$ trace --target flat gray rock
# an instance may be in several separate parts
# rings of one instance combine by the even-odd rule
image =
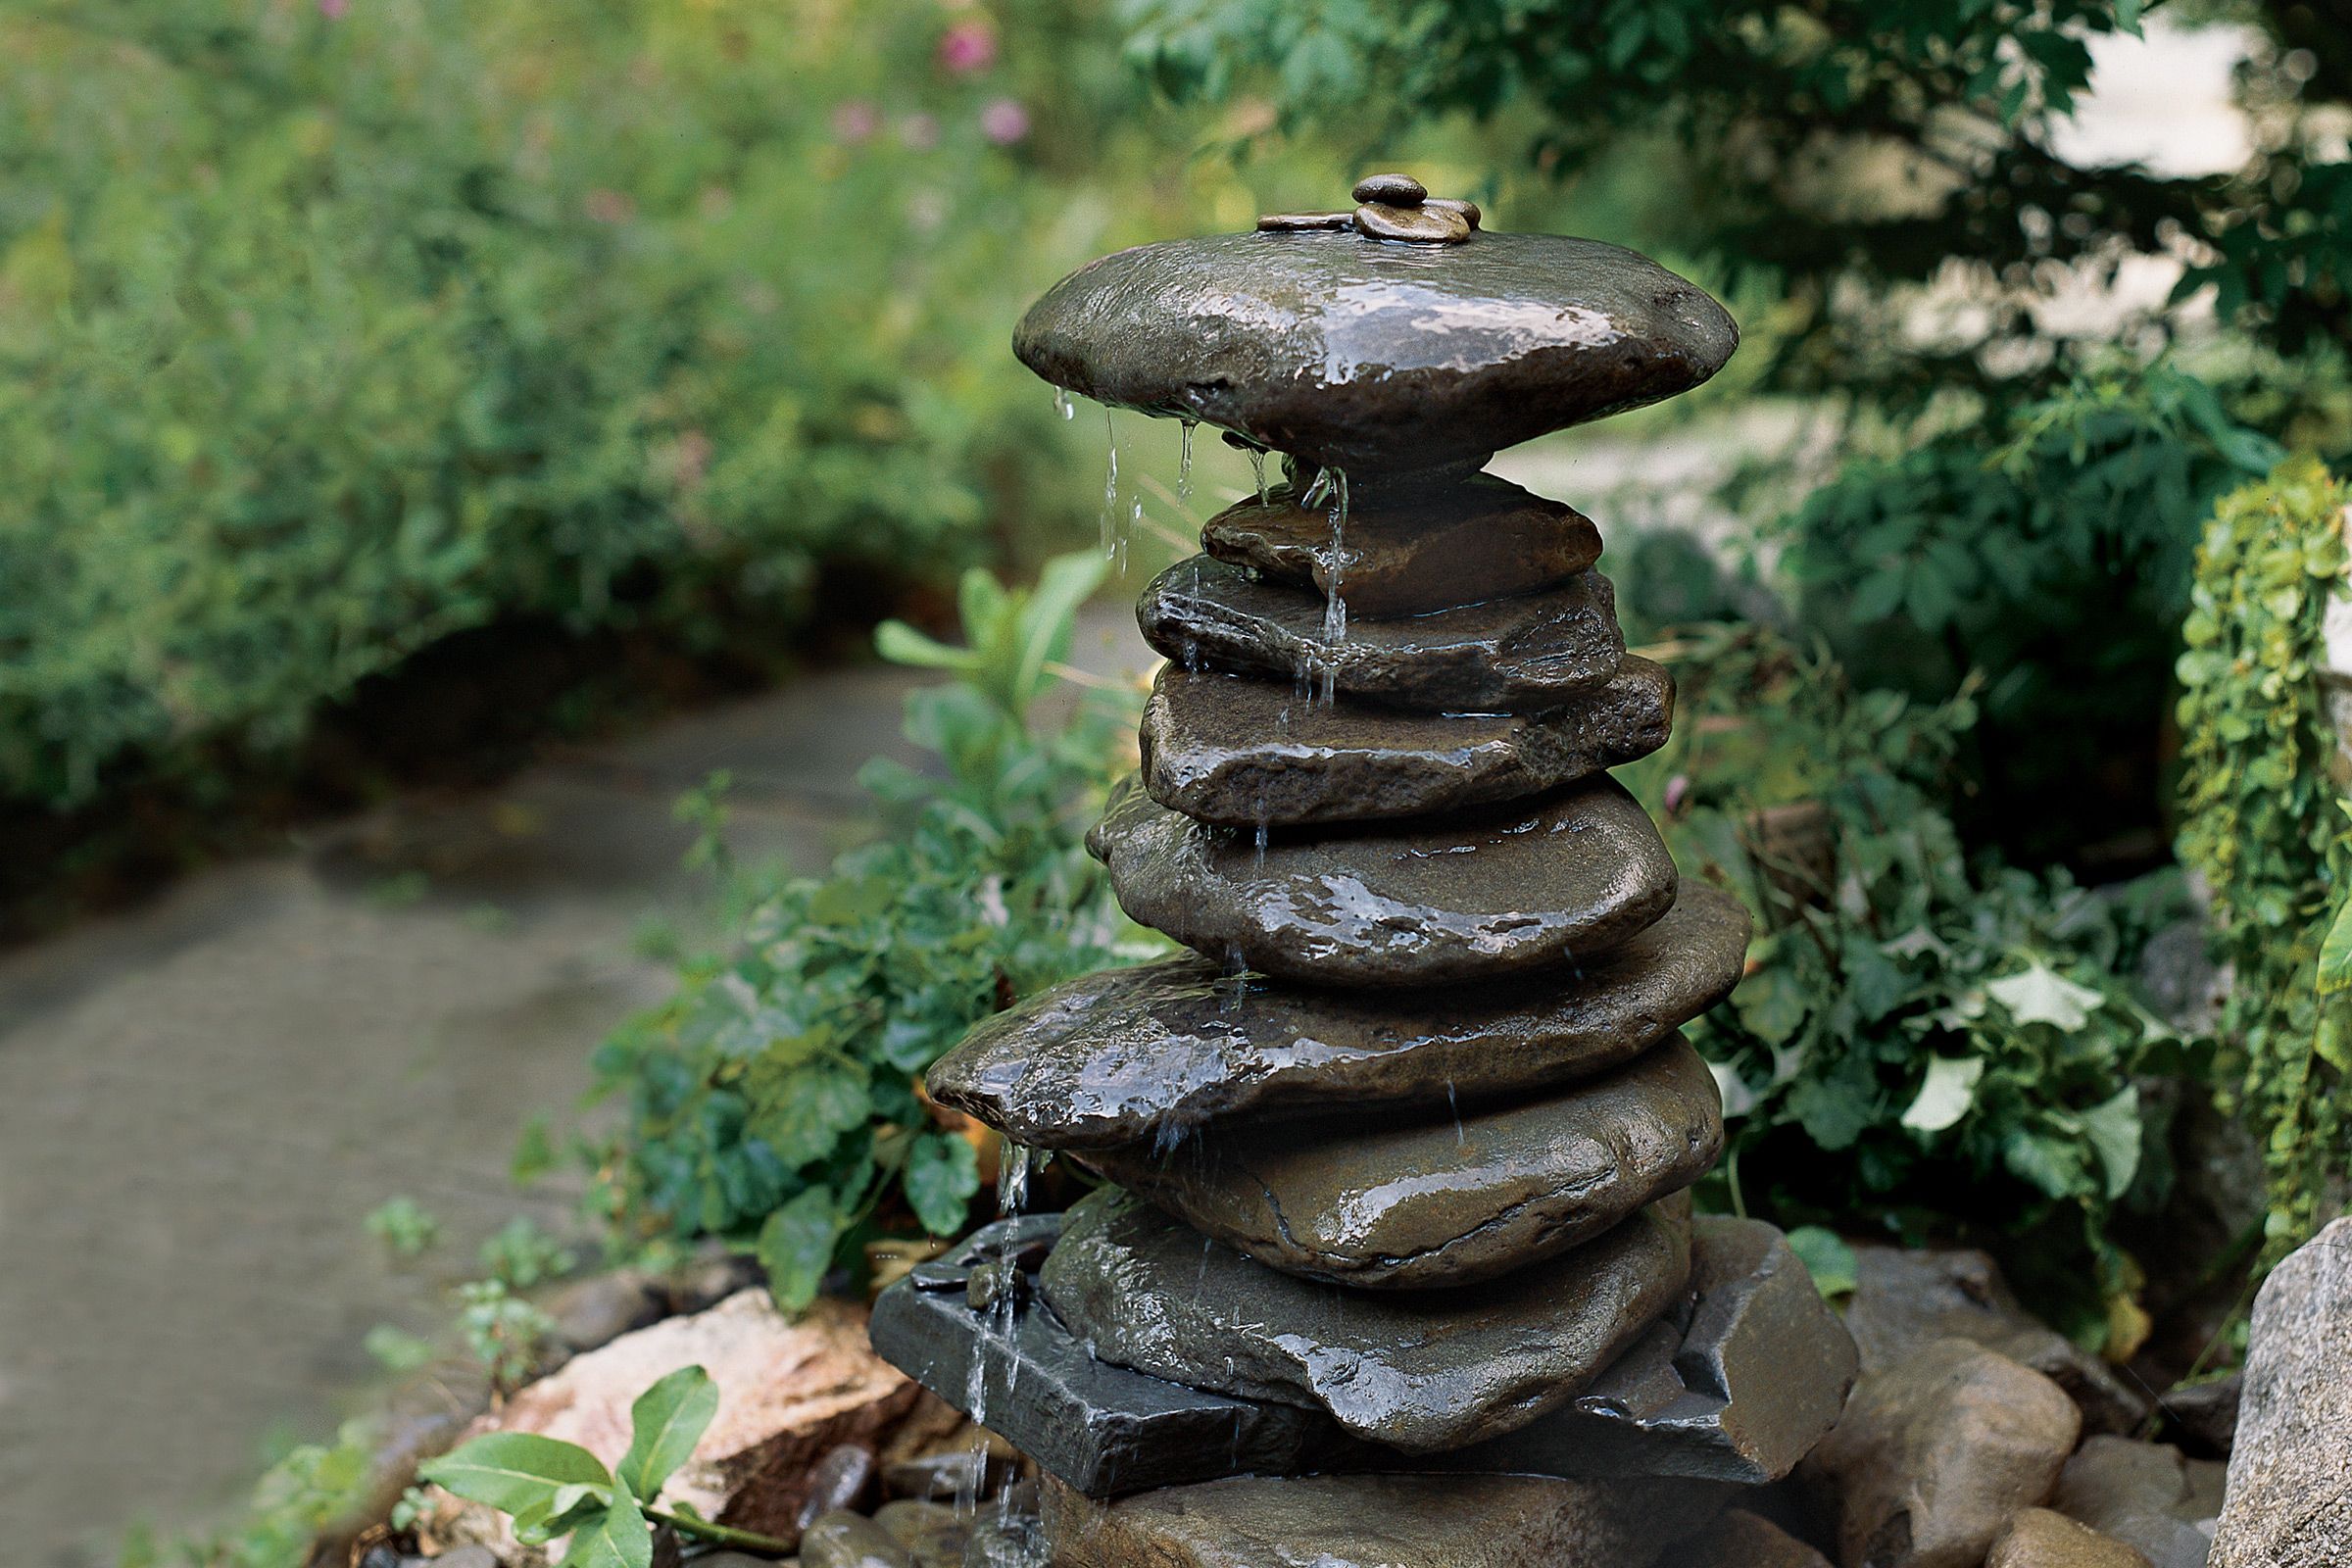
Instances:
[[[1205,421],[1265,447],[1347,467],[1409,467],[1478,458],[1548,431],[1668,397],[1707,380],[1735,351],[1739,333],[1728,313],[1693,285],[1636,253],[1593,240],[1479,230],[1457,245],[1387,242],[1345,231],[1229,234],[1136,247],[1094,261],[1054,285],[1026,315],[1014,332],[1014,353],[1045,380],[1105,403]]]
[[[1672,1474],[1753,1486],[1787,1477],[1838,1423],[1860,1370],[1852,1342],[1780,1231],[1767,1224],[1725,1216],[1702,1216],[1694,1220],[1690,1289],[1695,1298],[1686,1317],[1653,1326],[1569,1404],[1540,1421],[1459,1455],[1463,1463],[1500,1470],[1585,1476]]]
[[[1344,513],[1337,503],[1304,506],[1289,486],[1240,502],[1209,518],[1200,535],[1204,552],[1218,560],[1253,569],[1265,578],[1345,600],[1350,619],[1409,615],[1536,591],[1561,582],[1592,565],[1602,551],[1598,530],[1584,514],[1492,474],[1445,484],[1353,486]]]
[[[1149,583],[1138,603],[1138,622],[1147,643],[1183,668],[1264,673],[1298,684],[1300,692],[1357,697],[1382,704],[1432,712],[1536,711],[1555,708],[1612,677],[1626,657],[1609,579],[1590,569],[1551,589],[1411,617],[1348,624],[1335,636],[1324,596],[1257,578],[1244,568],[1198,555],[1173,564]]]
[[[1103,1504],[1054,1482],[1043,1488],[1044,1518],[1057,1568],[1735,1568],[1730,1562],[1696,1562],[1676,1550],[1678,1542],[1704,1527],[1724,1503],[1721,1491],[1687,1482],[1594,1484],[1528,1476],[1391,1474],[1229,1480],[1153,1492]]]
[[[1676,1038],[1613,1072],[1544,1100],[1456,1114],[1441,1108],[1402,1125],[1393,1112],[1334,1114],[1309,1121],[1215,1122],[1166,1150],[1144,1143],[1090,1152],[1084,1162],[1205,1235],[1283,1272],[1350,1286],[1415,1289],[1467,1285],[1508,1273],[1587,1242],[1657,1199],[1689,1187],[1713,1163],[1723,1140],[1719,1091],[1707,1064],[1688,1043]]]
[[[2227,1494],[2211,1557],[2212,1568],[2287,1568],[2352,1562],[2352,1219],[2336,1219],[2279,1264],[2258,1293],[2252,1318],[2236,1445],[2230,1459]]]
[[[1153,802],[1133,776],[1120,787],[1087,844],[1105,862],[1117,900],[1131,917],[1200,952],[1271,976],[1333,986],[1427,986],[1561,969],[1601,956],[1660,918],[1674,903],[1678,873],[1658,832],[1635,798],[1604,775],[1544,799],[1412,825],[1377,836],[1279,837],[1261,850],[1249,835],[1203,826]]]
[[[1424,992],[1321,992],[1250,975],[1227,976],[1213,960],[1191,956],[1084,976],[985,1020],[931,1069],[927,1085],[935,1098],[1034,1148],[1080,1150],[1173,1139],[1214,1117],[1303,1112],[1334,1100],[1424,1106],[1542,1091],[1612,1068],[1643,1052],[1728,996],[1742,972],[1751,922],[1739,901],[1703,882],[1683,882],[1675,906],[1658,921],[1593,960],[1529,980]]]
[[[1583,1247],[1470,1291],[1364,1292],[1306,1281],[1264,1267],[1184,1227],[1137,1197],[1104,1187],[1072,1208],[1039,1277],[1046,1303],[1102,1359],[1192,1388],[1324,1410],[1350,1435],[1414,1454],[1455,1448],[1517,1429],[1567,1402],[1682,1297],[1690,1271],[1690,1210],[1686,1197],[1665,1199]]]
[[[1629,656],[1612,677],[1539,714],[1425,715],[1342,700],[1327,704],[1300,696],[1292,682],[1162,667],[1141,722],[1142,775],[1151,794],[1164,806],[1201,821],[1234,827],[1321,825],[1429,814],[1534,796],[1646,756],[1666,743],[1673,718],[1672,675],[1654,662]]]
[[[2216,1521],[2223,1503],[2226,1467],[2221,1461],[2188,1459],[2178,1447],[2113,1435],[2093,1435],[2068,1461],[2048,1505],[2054,1510],[2140,1552],[2154,1568],[2206,1568]]]

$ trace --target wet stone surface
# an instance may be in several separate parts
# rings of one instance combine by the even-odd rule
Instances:
[[[1690,1271],[1690,1206],[1681,1197],[1663,1200],[1581,1248],[1468,1292],[1365,1292],[1301,1280],[1271,1270],[1191,1231],[1134,1196],[1102,1188],[1073,1208],[1040,1277],[1045,1298],[1056,1316],[1102,1358],[1190,1388],[1324,1409],[1349,1434],[1416,1454],[1455,1448],[1516,1429],[1568,1401],[1682,1295]]]
[[[1704,1527],[1722,1501],[1713,1490],[1688,1483],[1594,1484],[1521,1476],[1434,1476],[1408,1474],[1232,1480],[1147,1494],[1110,1504],[1095,1502],[1062,1486],[1043,1489],[1045,1520],[1059,1568],[1697,1568],[1675,1550],[1678,1541]]]
[[[1557,707],[1615,675],[1626,655],[1609,580],[1590,569],[1551,589],[1401,619],[1351,624],[1334,637],[1324,595],[1258,579],[1244,568],[1199,555],[1173,564],[1149,583],[1138,604],[1138,623],[1148,644],[1182,668],[1255,673],[1297,682],[1301,692],[1350,697],[1425,712],[1539,711]]]
[[[1106,864],[1117,899],[1131,916],[1205,955],[1228,957],[1267,975],[1332,986],[1426,986],[1560,969],[1604,954],[1662,917],[1676,898],[1677,872],[1657,830],[1633,797],[1605,775],[1553,796],[1371,836],[1275,838],[1261,850],[1249,835],[1202,826],[1154,803],[1133,777],[1120,787],[1088,844]]]
[[[1349,468],[1420,466],[1484,456],[1548,431],[1673,395],[1707,380],[1733,353],[1739,334],[1728,313],[1693,285],[1631,251],[1584,238],[1471,231],[1457,244],[1412,244],[1340,230],[1253,232],[1150,244],[1099,259],[1056,284],[1026,314],[1013,336],[1016,355],[1047,381],[1105,403],[1200,420],[1238,432],[1260,446]],[[1469,225],[1465,214],[1425,206],[1415,211]]]
[[[1150,793],[1164,806],[1208,823],[1237,827],[1319,825],[1428,814],[1535,796],[1650,754],[1669,738],[1673,701],[1672,678],[1660,665],[1629,656],[1614,676],[1547,712],[1451,717],[1418,714],[1343,701],[1328,705],[1301,698],[1288,681],[1161,669],[1142,724],[1143,776]]]
[[[1343,515],[1338,502],[1303,506],[1288,488],[1276,488],[1263,503],[1249,497],[1211,517],[1201,531],[1203,551],[1219,561],[1251,568],[1269,580],[1345,599],[1351,621],[1418,613],[1533,592],[1562,582],[1592,565],[1602,552],[1599,532],[1584,514],[1494,476],[1486,474],[1444,486],[1365,486],[1351,495]]]
[[[1736,900],[1706,884],[1685,881],[1675,906],[1657,922],[1594,960],[1527,981],[1440,990],[1370,993],[1311,990],[1250,975],[1228,977],[1211,959],[1188,957],[1086,976],[984,1021],[932,1069],[927,1083],[933,1096],[1037,1148],[1086,1149],[1172,1139],[1211,1117],[1301,1110],[1336,1100],[1396,1104],[1444,1105],[1449,1089],[1463,1102],[1546,1088],[1608,1070],[1642,1053],[1729,994],[1741,972],[1749,935],[1749,917]]]
[[[1121,1187],[1142,1194],[1190,1227],[1283,1272],[1345,1285],[1416,1289],[1471,1285],[1549,1257],[1599,1235],[1632,1212],[1695,1181],[1720,1152],[1723,1131],[1716,1080],[1695,1051],[1678,1038],[1606,1076],[1588,1081],[1548,1100],[1458,1113],[1440,1108],[1402,1126],[1395,1112],[1295,1121],[1213,1124],[1163,1152],[1144,1144],[1091,1153],[1085,1161]]]

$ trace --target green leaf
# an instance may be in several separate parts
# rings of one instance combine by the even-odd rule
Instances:
[[[2352,899],[2348,899],[2336,911],[2328,928],[2321,947],[2318,962],[2317,988],[2322,995],[2338,993],[2352,988]]]
[[[972,1145],[962,1138],[929,1131],[913,1140],[904,1177],[905,1191],[919,1222],[932,1236],[951,1237],[962,1232],[971,1200],[980,1189],[977,1156]]]
[[[2130,1189],[2137,1173],[2144,1145],[2137,1088],[2129,1084],[2107,1100],[2081,1115],[2103,1173],[2106,1197],[2116,1200]]]
[[[641,1500],[652,1501],[675,1470],[689,1458],[716,1410],[719,1393],[704,1367],[693,1364],[670,1373],[646,1390],[632,1405],[632,1442],[616,1472],[620,1482]]]
[[[418,1476],[459,1496],[514,1515],[551,1503],[560,1488],[575,1484],[610,1488],[613,1478],[594,1455],[576,1445],[535,1434],[501,1432],[476,1437],[451,1452],[419,1466]]]
[[[2024,972],[1988,982],[1984,989],[2021,1024],[2048,1023],[2068,1033],[2081,1029],[2106,999],[2101,992],[2068,981],[2038,959]]]
[[[625,1491],[616,1492],[608,1507],[581,1522],[574,1530],[560,1568],[651,1568],[653,1553],[652,1530],[634,1498]]]
[[[1811,1276],[1821,1296],[1826,1299],[1833,1299],[1851,1293],[1857,1286],[1857,1257],[1852,1248],[1835,1233],[1822,1226],[1807,1225],[1788,1231],[1786,1239]]]
[[[817,1296],[840,1235],[841,1220],[834,1194],[826,1187],[812,1185],[770,1215],[761,1228],[757,1254],[768,1277],[770,1290],[779,1310],[790,1317],[806,1310]]]
[[[1939,1056],[1932,1059],[1925,1080],[1916,1098],[1900,1117],[1900,1124],[1911,1130],[1930,1134],[1950,1128],[1966,1115],[1973,1102],[1975,1088],[1984,1075],[1985,1064],[1982,1057],[1948,1058]]]
[[[979,657],[968,649],[955,648],[928,636],[904,621],[892,619],[881,623],[875,630],[875,649],[888,662],[910,666],[958,670],[976,667]]]

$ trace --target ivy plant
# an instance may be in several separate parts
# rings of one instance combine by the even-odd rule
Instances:
[[[2298,1242],[2343,1201],[2352,1172],[2352,1112],[2345,1104],[2346,1077],[2352,1074],[2352,824],[2335,736],[2320,683],[2328,610],[2347,571],[2346,510],[2352,491],[2314,460],[2302,458],[2222,500],[2198,550],[2194,597],[2179,664],[2183,765],[2180,857],[2209,883],[2218,945],[2234,971],[2220,1026],[2236,1069],[2239,1105],[2265,1139],[2271,1181],[2270,1238],[2274,1255]]]
[[[569,1538],[558,1568],[651,1568],[657,1522],[689,1537],[782,1558],[791,1544],[767,1536],[710,1523],[683,1501],[665,1509],[658,1505],[663,1487],[690,1456],[718,1407],[718,1391],[703,1367],[688,1365],[659,1380],[633,1402],[631,1444],[617,1468],[612,1470],[583,1446],[538,1434],[512,1431],[484,1434],[418,1467],[419,1479],[510,1515],[516,1540],[535,1546]]]
[[[1081,840],[1110,779],[1132,710],[1082,690],[1062,704],[1076,609],[1102,578],[1101,559],[1077,554],[1050,563],[1034,590],[1005,589],[979,570],[965,576],[958,599],[966,642],[953,647],[894,621],[876,639],[884,655],[954,676],[907,699],[906,734],[934,759],[927,771],[877,759],[860,775],[886,816],[882,836],[837,858],[827,876],[751,882],[727,949],[685,964],[675,996],[606,1042],[595,1057],[602,1092],[624,1102],[623,1123],[598,1155],[605,1206],[626,1236],[717,1236],[759,1251],[780,1305],[795,1311],[811,1300],[828,1269],[878,1234],[958,1234],[981,1182],[976,1144],[922,1098],[919,1075],[975,1022],[1035,990],[1151,950],[1122,916]]]

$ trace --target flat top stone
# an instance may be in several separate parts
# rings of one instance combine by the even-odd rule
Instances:
[[[1048,381],[1105,403],[1213,423],[1262,446],[1344,467],[1407,468],[1475,459],[1555,429],[1668,397],[1706,381],[1734,352],[1739,331],[1726,311],[1692,284],[1632,251],[1589,239],[1477,230],[1457,244],[1424,245],[1376,239],[1351,230],[1230,234],[1144,245],[1096,260],[1056,284],[1021,319],[1012,345],[1020,360]]]
[[[1298,681],[1302,695],[1313,690],[1437,712],[1526,711],[1554,708],[1614,675],[1627,656],[1608,578],[1589,569],[1550,589],[1404,618],[1335,626],[1325,596],[1259,579],[1246,569],[1200,555],[1175,564],[1148,584],[1138,603],[1138,626],[1152,649],[1183,667],[1262,672]]]
[[[1432,992],[1363,993],[1304,989],[1250,974],[1228,977],[1216,960],[1189,957],[1086,975],[984,1021],[932,1068],[928,1081],[933,1096],[1030,1146],[1082,1150],[1161,1138],[1220,1115],[1307,1109],[1329,1101],[1426,1104],[1535,1091],[1605,1070],[1646,1050],[1731,993],[1742,970],[1751,924],[1740,902],[1706,884],[1686,881],[1668,913],[1621,946],[1576,967],[1520,981]]]
[[[1332,1114],[1315,1120],[1213,1124],[1164,1150],[1145,1143],[1089,1153],[1084,1160],[1122,1187],[1139,1192],[1187,1224],[1270,1267],[1338,1284],[1416,1289],[1472,1284],[1534,1263],[1593,1238],[1640,1207],[1695,1182],[1721,1151],[1723,1132],[1718,1089],[1708,1066],[1689,1044],[1677,1038],[1617,1070],[1539,1101],[1402,1120],[1392,1110]]]
[[[1413,816],[1533,796],[1650,754],[1670,736],[1674,695],[1672,676],[1659,664],[1629,656],[1613,677],[1542,713],[1431,715],[1342,700],[1325,703],[1300,698],[1291,683],[1162,666],[1141,725],[1142,777],[1155,801],[1198,820],[1236,827],[1311,825]]]
[[[1424,986],[1563,967],[1603,954],[1660,918],[1675,901],[1677,870],[1654,825],[1631,794],[1603,774],[1542,800],[1434,820],[1377,836],[1274,838],[1262,849],[1249,836],[1203,826],[1154,803],[1131,776],[1087,841],[1105,862],[1117,900],[1132,917],[1206,955],[1230,956],[1262,973],[1325,985]]]
[[[1586,1245],[1470,1291],[1365,1292],[1304,1280],[1267,1268],[1183,1226],[1139,1198],[1104,1187],[1073,1207],[1040,1277],[1045,1298],[1056,1316],[1104,1359],[1194,1388],[1323,1408],[1350,1434],[1410,1452],[1448,1449],[1512,1431],[1566,1403],[1681,1297],[1690,1264],[1690,1203],[1680,1195],[1646,1208]]]

